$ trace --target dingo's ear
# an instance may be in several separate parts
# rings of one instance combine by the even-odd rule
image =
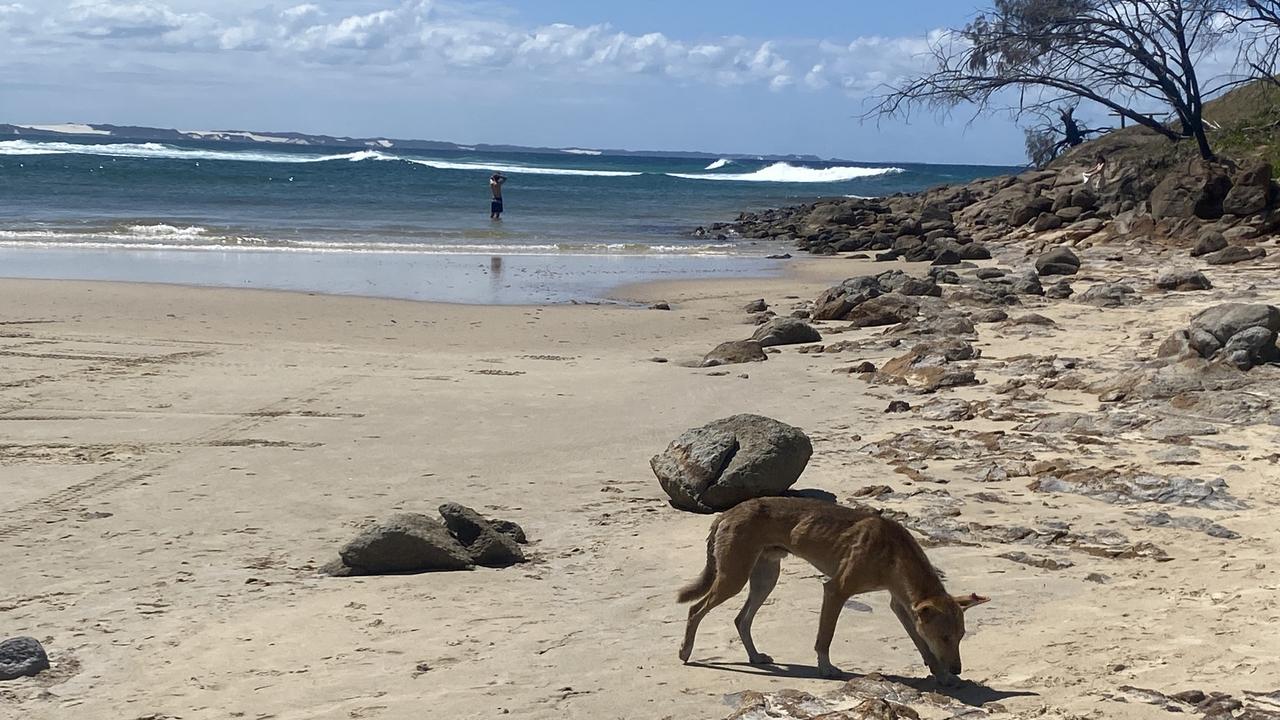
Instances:
[[[966,610],[972,607],[985,603],[990,602],[990,598],[971,593],[970,595],[956,596],[953,598],[960,606],[962,610]]]

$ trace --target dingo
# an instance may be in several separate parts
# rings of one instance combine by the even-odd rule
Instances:
[[[739,593],[750,582],[748,600],[734,621],[751,664],[771,664],[773,659],[757,650],[750,635],[753,618],[779,579],[781,559],[790,552],[806,560],[827,576],[815,648],[820,675],[831,679],[843,675],[829,660],[829,650],[840,611],[849,596],[884,589],[892,594],[891,606],[939,684],[953,684],[962,671],[959,644],[965,633],[963,611],[990,599],[976,595],[950,596],[920,546],[905,528],[874,511],[855,509],[812,499],[773,497],[748,500],[723,513],[712,524],[707,543],[707,561],[700,578],[678,592],[678,602],[698,601],[690,608],[684,641],[679,653],[681,660],[688,663],[699,623],[709,611]]]

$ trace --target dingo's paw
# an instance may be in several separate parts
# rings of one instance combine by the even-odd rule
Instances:
[[[770,665],[774,664],[774,660],[770,655],[762,653],[757,653],[754,655],[749,657],[749,663],[752,665]]]
[[[828,663],[819,666],[819,677],[826,679],[842,679],[845,677],[845,673],[840,668]]]

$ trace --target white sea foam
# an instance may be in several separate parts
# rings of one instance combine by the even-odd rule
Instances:
[[[732,254],[741,247],[732,243],[715,243],[652,245],[641,243],[490,243],[434,241],[398,242],[363,241],[287,240],[214,233],[203,227],[182,227],[161,225],[134,225],[121,228],[76,231],[35,229],[25,230],[0,230],[0,248],[11,247],[62,249],[98,249],[176,251],[224,251],[398,254],[440,255],[714,255]]]
[[[145,238],[186,239],[197,239],[207,234],[207,228],[196,226],[179,227],[165,224],[155,225],[130,225],[127,229],[128,234],[138,237]]]
[[[640,172],[596,170],[584,169],[553,168],[513,165],[497,163],[463,162],[455,162],[405,157],[401,158],[386,158],[403,160],[407,162],[439,169],[452,170],[477,170],[494,171],[515,174],[529,174],[575,176],[622,177],[632,177],[645,174]]]
[[[727,159],[722,158],[715,161],[708,165],[704,170],[710,171],[720,169],[725,167],[732,163],[732,161]]]
[[[326,162],[345,160],[355,162],[368,160],[387,161],[401,161],[446,170],[501,172],[520,174],[614,177],[630,177],[644,174],[635,172],[528,166],[497,163],[469,162],[458,162],[392,155],[375,150],[364,150],[341,154],[323,155],[253,151],[228,151],[186,148],[156,143],[83,144],[62,142],[35,142],[24,140],[0,141],[0,156],[23,156],[73,154],[146,159],[209,160],[296,164]]]
[[[561,151],[570,154],[592,156],[598,156],[603,155],[603,151],[586,149],[572,148],[568,148]]]
[[[905,172],[900,168],[876,168],[853,166],[841,166],[826,168],[812,168],[792,165],[784,162],[778,162],[751,173],[684,174],[678,173],[668,173],[673,177],[696,180],[795,183],[839,182]]]
[[[148,159],[219,160],[280,163],[300,163],[321,161],[327,158],[308,155],[251,151],[228,151],[185,148],[156,143],[122,143],[88,144],[60,142],[35,142],[23,140],[0,141],[0,155],[48,155],[71,154]]]

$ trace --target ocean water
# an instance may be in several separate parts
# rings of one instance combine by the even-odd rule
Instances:
[[[999,167],[636,157],[570,152],[543,153],[377,150],[227,143],[148,143],[108,138],[91,141],[0,140],[0,275],[157,281],[351,293],[465,302],[549,302],[603,297],[610,287],[646,278],[771,273],[778,265],[761,257],[780,248],[744,241],[720,242],[689,237],[692,227],[734,218],[740,211],[804,202],[819,196],[876,196],[1007,172]],[[487,176],[496,169],[508,174],[503,221],[490,222]],[[505,257],[498,283],[492,278],[491,257]]]

